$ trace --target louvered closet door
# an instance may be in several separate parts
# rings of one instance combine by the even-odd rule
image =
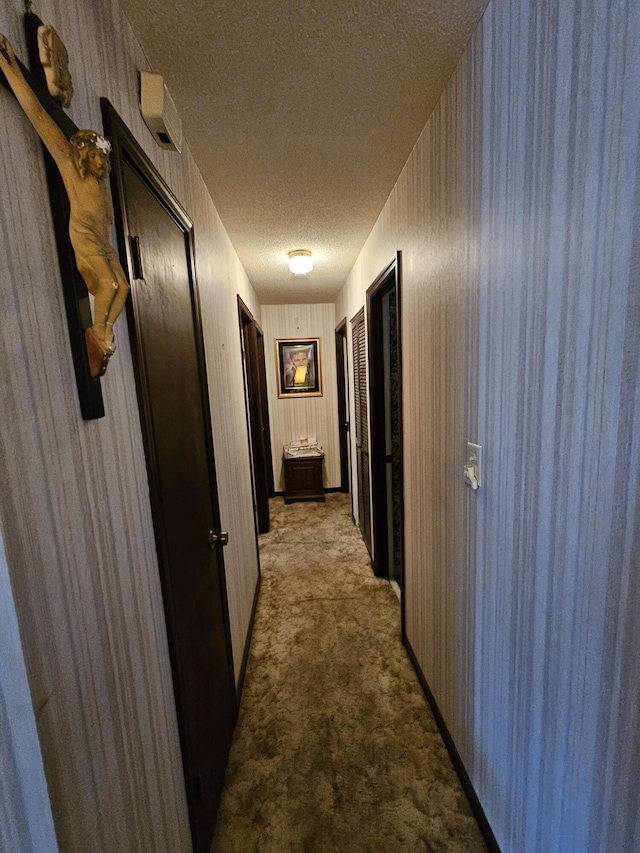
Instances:
[[[367,396],[367,368],[364,308],[352,319],[352,343],[353,349],[356,439],[357,483],[358,487],[358,506],[360,530],[368,550],[371,555],[371,514],[369,462],[369,434]]]

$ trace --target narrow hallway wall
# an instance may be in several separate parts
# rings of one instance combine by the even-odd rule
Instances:
[[[340,487],[340,454],[338,428],[337,383],[335,352],[335,334],[334,309],[332,304],[301,304],[297,305],[265,305],[261,306],[263,331],[265,336],[265,352],[275,488],[278,492],[284,490],[284,478],[282,460],[282,447],[300,436],[310,437],[314,435],[325,450],[324,470],[324,488]],[[275,348],[275,338],[294,339],[298,337],[320,337],[323,395],[319,397],[278,399]]]
[[[22,851],[30,853],[58,853],[39,743],[19,631],[2,538],[0,529],[0,768],[0,798],[2,817],[0,821],[0,849],[7,852]]]
[[[118,350],[102,383],[106,418],[85,423],[79,413],[40,142],[12,97],[0,88],[0,280],[0,361],[0,518],[60,850],[146,853],[191,850],[162,603],[126,318],[122,315],[115,328]],[[42,0],[33,11],[55,26],[68,48],[75,92],[70,114],[79,127],[102,129],[99,97],[109,98],[195,222],[196,262],[201,300],[222,523],[231,536],[225,555],[236,677],[240,668],[258,574],[255,544],[236,301],[236,292],[257,313],[255,296],[187,149],[180,155],[161,152],[144,126],[137,107],[137,69],[149,67],[116,0],[60,3]],[[20,58],[27,59],[22,27],[23,4],[17,0],[0,0],[0,30],[10,38]]]
[[[640,696],[638,689],[640,574],[640,390],[640,98],[640,7],[632,0],[560,3],[549,0],[492,0],[371,234],[336,305],[335,322],[361,307],[366,289],[398,248],[402,251],[407,633],[504,853],[622,853],[640,848],[638,787]],[[462,485],[465,440],[484,445],[485,481],[477,495]]]

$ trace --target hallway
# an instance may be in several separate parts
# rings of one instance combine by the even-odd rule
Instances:
[[[19,100],[0,84],[0,411],[0,852],[19,853],[192,853],[202,805],[217,803],[230,741],[212,721],[222,704],[192,697],[222,660],[225,685],[245,688],[215,852],[478,850],[470,817],[419,685],[432,693],[489,846],[504,853],[627,853],[640,850],[640,272],[640,7],[638,0],[460,0],[246,4],[117,0],[0,0],[0,27],[66,137],[83,127],[111,145],[109,185],[98,180],[101,236],[115,249],[132,291],[114,330],[118,348],[104,377],[90,377],[85,329],[95,326],[95,308],[69,242],[68,199]],[[262,568],[254,535],[254,438],[272,444],[256,470],[266,472],[267,495],[284,489],[282,449],[304,439],[322,446],[325,505],[273,506],[274,528],[262,541]],[[356,521],[381,535],[384,502],[374,499],[389,457],[401,477],[405,654],[400,641],[398,602],[386,582],[375,579],[340,487],[352,483]],[[37,17],[67,63],[75,94],[67,111],[42,85],[52,71],[38,41]],[[169,504],[180,507],[186,548],[172,548],[185,630],[173,631],[166,525],[157,518]],[[153,78],[183,149],[173,151],[144,120],[141,101],[143,73]],[[172,407],[161,443],[148,431],[145,343],[158,366],[157,387]],[[392,337],[377,333],[377,298],[391,321],[392,295],[375,287],[396,263],[399,382],[392,383]],[[240,332],[240,306],[254,318],[248,348],[265,356],[248,404],[264,414],[247,434],[246,342]],[[160,192],[148,209],[171,220],[167,242],[121,204],[123,188],[141,202],[152,185]],[[189,472],[196,455],[209,474],[210,517],[197,519],[182,500],[202,494]],[[297,348],[311,352],[318,391],[286,386]],[[379,384],[400,400],[402,466],[387,410],[382,454]],[[141,347],[138,300],[162,317]],[[222,618],[203,619],[203,588],[222,601]],[[305,279],[288,268],[300,250],[314,263]],[[206,453],[184,436],[189,418],[205,436]],[[210,853],[213,823],[206,814],[198,852]],[[170,477],[157,477],[159,448],[169,456]],[[172,373],[190,362],[191,392]],[[435,23],[438,9],[452,26],[450,41]],[[480,479],[466,468],[483,448]],[[376,564],[393,550],[373,542]],[[262,587],[252,652],[254,606]],[[202,789],[216,776],[215,797]]]
[[[362,540],[350,516],[350,495],[329,494],[325,504],[301,503],[285,506],[280,498],[271,501],[272,525],[270,533],[260,537],[262,584],[239,719],[232,748],[212,853],[377,853],[432,851],[440,853],[480,853],[485,847],[421,689],[400,640],[400,606],[387,581],[375,578]]]

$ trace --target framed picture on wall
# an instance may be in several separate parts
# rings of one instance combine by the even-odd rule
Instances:
[[[320,338],[300,338],[295,340],[289,339],[276,339],[276,370],[278,378],[278,398],[322,396],[322,384],[320,354]]]

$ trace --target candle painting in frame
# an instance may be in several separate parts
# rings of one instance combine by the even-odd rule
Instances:
[[[278,398],[322,396],[322,384],[320,354],[320,338],[299,338],[297,339],[276,339],[276,366],[278,381]]]

